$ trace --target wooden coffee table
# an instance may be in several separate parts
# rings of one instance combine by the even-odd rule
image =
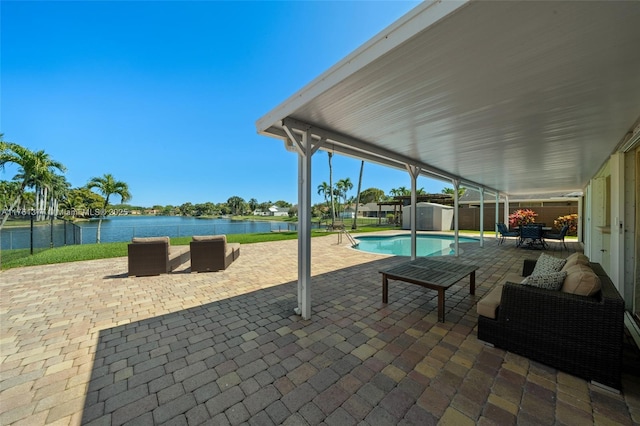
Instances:
[[[445,290],[468,275],[470,276],[470,294],[475,295],[475,272],[479,267],[475,265],[464,264],[454,261],[431,260],[433,259],[424,257],[395,266],[389,269],[379,271],[382,275],[382,303],[388,303],[388,280],[393,279],[419,285],[431,289],[438,291],[438,319],[444,323],[444,310]]]

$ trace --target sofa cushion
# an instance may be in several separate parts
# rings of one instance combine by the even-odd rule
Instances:
[[[590,262],[588,257],[581,253],[573,253],[573,254],[567,257],[566,259],[566,263],[565,264],[561,270],[565,271],[570,267],[577,264],[586,265],[588,266]]]
[[[563,292],[586,296],[591,296],[597,293],[601,288],[601,280],[589,266],[577,264],[570,267],[566,270],[567,276],[561,289]]]
[[[567,261],[564,259],[542,253],[536,262],[534,269],[531,275],[544,275],[555,272],[559,272]]]
[[[495,319],[496,317],[497,309],[500,304],[501,300],[502,291],[503,285],[498,285],[480,300],[477,304],[477,314],[488,318]]]
[[[153,243],[164,242],[169,245],[170,241],[170,240],[168,236],[164,236],[166,237],[136,237],[132,238],[132,243]]]
[[[560,271],[547,274],[536,275],[532,275],[525,278],[522,282],[523,285],[527,285],[545,289],[550,290],[560,290],[564,283],[567,273],[566,271]]]
[[[193,236],[192,239],[194,241],[216,241],[221,240],[225,242],[226,244],[226,235],[207,235],[205,236]]]
[[[520,283],[523,279],[523,278],[520,274],[516,273],[507,273],[501,281],[500,284],[504,285],[507,282],[516,283]]]

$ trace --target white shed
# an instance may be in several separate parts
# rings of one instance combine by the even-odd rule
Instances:
[[[446,231],[451,230],[454,213],[454,207],[434,203],[422,202],[417,202],[416,230],[431,231]],[[402,229],[410,229],[411,225],[411,206],[406,206],[403,208]]]

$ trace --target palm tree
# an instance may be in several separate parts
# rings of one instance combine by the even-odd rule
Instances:
[[[357,229],[357,223],[358,209],[360,202],[361,188],[363,172],[364,164],[364,160],[361,160],[361,164],[358,183],[356,200],[354,218],[352,226],[352,229]]]
[[[90,189],[97,188],[102,195],[105,198],[102,210],[100,213],[96,238],[96,243],[100,244],[101,234],[101,226],[103,218],[108,215],[107,207],[109,204],[109,199],[111,195],[119,195],[121,199],[121,203],[127,202],[131,197],[128,186],[125,182],[120,181],[116,181],[112,174],[106,174],[101,177],[93,177],[86,186]]]
[[[319,186],[318,184],[317,191],[318,195],[322,195],[323,196],[328,209],[331,207],[329,202],[331,194],[331,189],[330,185],[323,181]]]
[[[0,180],[0,207],[4,209],[17,197],[20,189],[20,183],[15,181],[8,181]]]
[[[446,187],[448,188],[443,188],[442,191],[443,194],[447,194],[453,196],[454,194],[455,193],[453,188],[450,188]],[[466,188],[464,187],[459,187],[458,190],[458,196],[459,198],[463,196],[465,194],[466,190]]]
[[[239,209],[242,214],[242,209],[245,203],[244,199],[238,196],[232,196],[227,200],[227,204],[231,207],[234,215],[238,215],[238,211]]]
[[[402,187],[391,189],[390,191],[390,195],[395,197],[396,196],[410,196],[411,194],[411,189],[409,189],[403,186],[400,186]],[[417,195],[421,195],[426,194],[424,188],[420,188],[415,190]]]
[[[252,213],[255,211],[258,205],[258,203],[257,199],[253,198],[251,198],[248,202],[249,207]]]
[[[48,215],[54,217],[58,216],[60,200],[65,198],[66,195],[70,188],[70,184],[63,175],[54,175],[51,182],[51,186],[49,192],[48,211]]]
[[[411,190],[403,186],[402,186],[398,188],[394,188],[389,191],[390,195],[395,197],[396,196],[402,196],[409,195],[411,194]]]
[[[349,177],[337,181],[336,185],[337,193],[338,193],[338,197],[342,197],[344,201],[344,204],[343,213],[346,208],[347,200],[347,195],[348,191],[352,189],[353,185]]]
[[[14,201],[9,209],[9,213],[5,214],[0,225],[1,230],[8,219],[10,213],[18,206],[21,199],[24,195],[26,188],[30,187],[43,188],[50,188],[53,180],[54,173],[54,169],[64,172],[67,169],[61,163],[51,159],[49,155],[42,150],[34,152],[17,144],[9,142],[5,142],[0,133],[0,170],[3,170],[6,164],[12,163],[19,166],[18,173],[15,178],[21,181],[18,193]]]
[[[58,204],[59,199],[63,197],[68,190],[70,185],[64,176],[53,173],[50,173],[41,180],[34,183],[35,191],[35,197],[36,221],[41,221],[57,216]]]

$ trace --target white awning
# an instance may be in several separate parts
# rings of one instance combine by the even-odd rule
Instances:
[[[328,141],[320,148],[403,169],[407,163],[420,166],[425,174],[461,180],[462,184],[516,194],[582,190],[639,119],[640,110],[640,2],[532,2],[445,1],[423,3],[317,78],[257,121],[257,132],[286,140],[283,124],[284,119],[298,132],[309,127],[314,138],[325,137]]]

